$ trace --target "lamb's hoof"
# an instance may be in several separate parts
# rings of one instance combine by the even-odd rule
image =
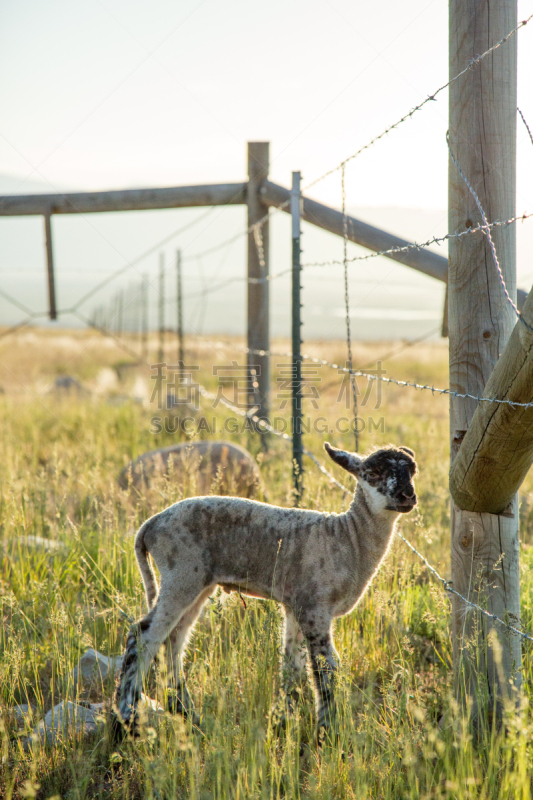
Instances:
[[[339,734],[336,726],[332,723],[320,726],[317,731],[317,745],[320,749],[325,746],[336,747],[339,740]]]
[[[296,707],[296,701],[288,697],[282,697],[273,707],[271,711],[271,717],[272,729],[275,735],[279,736],[283,734],[286,730],[290,719],[294,714]]]
[[[111,742],[115,744],[121,743],[128,735],[134,738],[139,737],[139,732],[138,719],[137,715],[133,715],[128,721],[123,720],[120,715],[113,711],[112,710],[109,720],[109,734]]]
[[[167,710],[172,714],[179,714],[185,719],[190,720],[195,727],[200,728],[201,721],[199,716],[196,713],[193,706],[186,706],[178,695],[169,695],[167,701]]]
[[[125,737],[126,733],[122,720],[116,712],[111,711],[109,715],[108,722],[109,739],[114,744],[118,744],[122,742]]]

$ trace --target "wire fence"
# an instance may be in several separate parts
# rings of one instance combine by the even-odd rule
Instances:
[[[456,590],[453,586],[452,582],[442,577],[440,573],[412,543],[397,530],[396,534],[406,545],[424,564],[430,573],[439,581],[446,592],[459,598],[465,605],[465,609],[480,612],[485,618],[525,640],[533,642],[533,637],[488,611],[478,604],[473,602]],[[251,411],[245,411],[223,398],[222,403],[229,409],[243,417],[247,417],[257,425],[259,431],[266,431],[288,441],[292,441],[292,437],[288,434],[277,430],[264,420]],[[343,492],[343,498],[350,495],[354,492],[341,483],[320,461],[312,452],[304,447],[304,453],[330,482]],[[202,397],[211,400],[222,399],[201,386],[200,391]]]
[[[448,133],[446,133],[446,140],[451,158],[465,184],[473,197],[482,218],[483,223],[480,227],[488,240],[493,262],[495,267],[506,299],[520,321],[528,330],[533,331],[533,329],[526,321],[511,298],[509,294],[499,262],[494,243],[491,235],[490,228],[487,218],[478,196],[468,179],[465,175],[454,154],[451,147]]]
[[[398,120],[342,161],[336,166],[314,180],[303,189],[305,190],[311,188],[329,176],[342,169],[349,163],[382,139],[393,130],[398,128],[401,124],[410,119],[430,102],[435,100],[438,95],[453,84],[466,73],[510,39],[533,18],[533,13],[529,17],[522,21],[511,31],[496,43],[474,59],[471,60],[467,66],[452,78],[438,88],[422,102],[413,108]]]
[[[348,374],[352,389],[354,411],[357,415],[357,393],[354,379],[358,377],[404,388],[430,392],[435,396],[445,395],[464,400],[507,405],[513,408],[533,408],[533,402],[519,402],[503,397],[480,396],[450,388],[440,388],[353,368],[348,264],[382,256],[398,255],[480,232],[487,238],[494,266],[507,302],[511,305],[518,319],[529,331],[533,329],[523,317],[509,294],[491,234],[492,229],[530,218],[533,214],[527,213],[506,220],[489,222],[478,196],[451,149],[448,135],[447,143],[451,159],[475,201],[481,217],[481,223],[459,232],[431,238],[427,241],[349,258],[347,252],[348,241],[345,182],[347,165],[421,110],[468,71],[504,44],[533,18],[532,13],[504,37],[470,62],[467,66],[403,116],[346,158],[304,187],[304,192],[336,172],[341,172],[341,200],[343,220],[343,259],[304,263],[303,268],[332,266],[336,264],[343,265],[347,360],[345,366],[306,354],[301,355],[304,361],[334,369],[339,374]],[[147,359],[148,311],[148,288],[152,282],[145,276],[127,288],[119,290],[108,302],[97,307],[89,316],[79,309],[98,292],[190,228],[206,219],[215,209],[210,207],[205,213],[170,234],[102,280],[71,307],[61,312],[70,314],[102,334],[112,338],[122,350],[144,366],[151,366]],[[467,610],[476,611],[492,622],[527,641],[533,641],[533,637],[460,594],[410,541],[398,533],[399,537],[422,562],[446,592],[459,598]],[[266,266],[262,227],[270,218],[270,210],[259,221],[216,245],[187,257],[199,259],[224,249],[243,237],[251,235],[255,243],[262,273]],[[234,413],[251,420],[260,433],[269,433],[287,441],[293,441],[289,434],[276,429],[256,413],[257,408],[244,410],[199,384],[201,396],[207,400],[217,400]],[[204,297],[235,282],[260,283],[271,281],[291,272],[291,268],[261,278],[231,277],[187,297]],[[1,289],[0,295],[26,315],[23,320],[0,333],[4,337],[19,330],[36,319],[46,316],[48,312],[35,312]],[[292,353],[242,347],[233,343],[218,342],[219,346],[231,348],[249,355],[273,356],[291,359]],[[304,448],[304,453],[328,480],[346,495],[352,494],[320,461],[309,449]],[[522,112],[518,110],[533,145],[533,136]],[[290,199],[274,210],[285,210],[289,205]],[[405,346],[420,342],[422,336]],[[159,330],[165,332],[160,318]]]

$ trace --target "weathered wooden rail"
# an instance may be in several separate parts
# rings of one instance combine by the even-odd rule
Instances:
[[[248,147],[248,181],[236,183],[88,192],[73,192],[50,194],[0,196],[0,216],[19,216],[40,215],[44,217],[50,318],[55,319],[57,315],[55,293],[52,220],[52,215],[104,213],[126,211],[230,205],[246,205],[248,210],[248,278],[252,279],[248,284],[248,321],[247,342],[250,350],[270,351],[269,315],[269,261],[269,223],[264,218],[270,208],[280,208],[290,214],[290,190],[269,181],[269,142],[249,142]],[[347,234],[349,240],[375,252],[413,245],[412,243],[348,215],[347,222]],[[387,257],[443,282],[447,281],[447,259],[427,249],[414,247],[406,253],[386,253]],[[304,197],[302,219],[338,236],[344,236],[343,216],[341,212],[311,199]],[[259,407],[259,416],[268,417],[268,398],[270,387],[270,367],[268,354],[249,357],[249,364],[255,368],[253,403]],[[251,228],[261,222],[261,254],[258,248],[255,234]]]

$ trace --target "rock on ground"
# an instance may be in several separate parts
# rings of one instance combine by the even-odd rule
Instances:
[[[93,704],[85,706],[69,701],[62,701],[49,711],[36,727],[31,735],[24,740],[24,745],[26,749],[36,742],[54,744],[60,739],[78,733],[87,734],[97,732],[99,725],[104,723],[103,710],[104,703]]]
[[[50,710],[38,724],[30,736],[26,737],[23,741],[24,749],[28,750],[35,745],[55,744],[59,741],[77,735],[89,735],[97,732],[103,728],[107,711],[103,702],[91,704],[74,703],[70,701],[62,701]],[[164,713],[163,709],[152,699],[142,694],[138,708],[140,716],[149,724],[155,724],[158,717]]]
[[[244,448],[230,441],[202,440],[200,441],[177,444],[146,452],[125,467],[120,474],[118,481],[121,488],[140,491],[144,488],[148,488],[158,479],[165,477],[180,485],[189,483],[197,495],[213,494],[248,497],[254,497],[263,486],[259,467],[253,456]]]
[[[122,656],[108,657],[91,648],[84,653],[75,669],[72,671],[72,678],[75,688],[81,683],[89,684],[102,683],[110,677],[114,677],[120,670],[122,663]]]

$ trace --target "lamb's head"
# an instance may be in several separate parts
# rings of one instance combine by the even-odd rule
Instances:
[[[399,513],[408,513],[413,509],[417,502],[413,478],[417,470],[414,453],[410,448],[391,446],[377,450],[365,458],[353,453],[342,450],[325,443],[325,449],[333,461],[356,477],[372,508],[376,511],[387,510]]]

